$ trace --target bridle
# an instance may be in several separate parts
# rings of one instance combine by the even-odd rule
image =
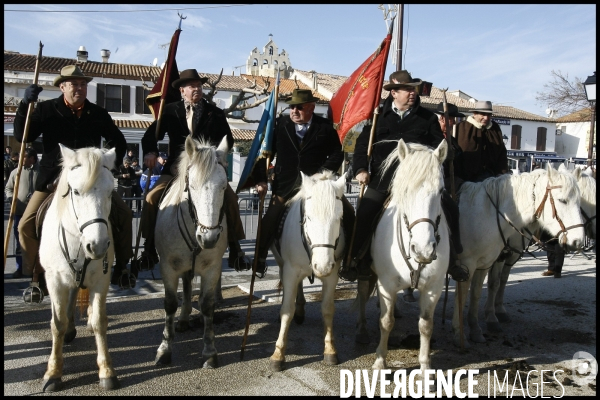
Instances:
[[[220,209],[217,225],[211,226],[207,226],[203,224],[198,220],[196,208],[191,198],[189,187],[189,171],[191,167],[191,163],[186,169],[185,180],[185,187],[184,192],[188,193],[187,200],[189,215],[196,227],[200,228],[201,233],[207,233],[209,230],[220,229],[219,236],[223,229],[222,225],[225,209],[225,203],[224,199]],[[195,263],[196,257],[201,253],[202,249],[199,244],[192,234],[190,234],[184,218],[180,203],[177,206],[178,210],[176,214],[178,227],[186,245],[192,253],[192,267],[191,274],[194,275]],[[227,173],[225,166],[217,162],[220,166],[224,168]],[[184,223],[182,228],[180,221]]]
[[[418,263],[418,268],[414,268],[410,261],[410,246],[408,253],[405,251],[401,224],[397,222],[396,226],[399,239],[399,248],[406,263],[410,270],[411,284],[411,289],[416,289],[418,286],[419,277],[422,270],[426,264],[422,263]],[[439,244],[440,237],[438,230],[441,218],[441,214],[438,215],[435,222],[428,218],[421,218],[417,219],[410,224],[405,213],[403,213],[403,220],[409,234],[409,244],[412,239],[412,228],[419,223],[428,223],[432,225],[434,230],[434,236],[437,244]],[[433,257],[437,260],[437,255]]]
[[[580,206],[580,210],[582,215],[585,220],[585,222],[583,225],[587,235],[590,237],[592,236],[592,229],[591,231],[593,220],[596,219],[596,215],[589,217],[581,207]]]
[[[334,258],[337,262],[343,255],[337,256],[335,254],[339,241],[341,235],[343,231],[341,218],[340,221],[340,229],[338,237],[336,239],[334,244],[313,244],[310,238],[305,229],[306,220],[308,218],[305,213],[305,201],[311,199],[311,195],[307,197],[302,199],[300,205],[300,215],[301,219],[300,223],[301,233],[302,242],[309,259],[309,263],[312,258],[312,250],[319,247],[332,248],[334,252]],[[314,273],[309,279],[312,285],[314,281]],[[336,196],[336,202],[337,200],[341,201],[341,197]]]
[[[69,254],[65,231],[61,221],[59,224],[59,229],[60,237],[62,237],[62,243],[59,239],[59,244],[64,257],[75,276],[76,283],[78,287],[83,289],[87,288],[83,284],[88,265],[92,260],[91,258],[85,257],[83,265],[80,267],[76,267],[75,263],[78,263],[80,250],[81,250],[81,242],[80,240],[76,258],[72,259]],[[79,231],[81,235],[84,229],[89,226],[96,223],[104,223],[109,230],[109,228],[107,220],[100,218],[94,218],[79,226]],[[68,184],[68,191],[61,197],[64,198],[68,195],[70,195],[72,209],[78,226],[79,220],[76,211],[73,198],[73,192],[71,186]],[[105,254],[103,261],[103,274],[106,274],[108,270],[108,263],[107,259],[108,255],[108,250]],[[110,239],[108,243],[110,247]]]

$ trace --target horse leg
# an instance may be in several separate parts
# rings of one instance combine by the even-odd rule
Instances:
[[[303,279],[298,284],[296,300],[296,307],[294,315],[294,321],[299,325],[303,324],[305,317],[305,307],[306,301],[303,290]]]
[[[67,314],[69,319],[68,326],[65,336],[64,342],[69,343],[73,341],[76,336],[75,317],[76,300],[77,294],[78,289],[70,289],[68,297],[68,307]]]
[[[222,293],[222,286],[221,288],[222,282],[222,277],[220,272],[219,277],[219,279],[217,285],[215,294],[216,298],[216,302],[217,304],[223,301],[224,299]]]
[[[204,347],[202,352],[203,368],[216,368],[219,366],[218,359],[218,353],[214,344],[214,330],[213,321],[215,305],[215,293],[217,285],[219,281],[221,270],[219,265],[218,270],[216,267],[208,271],[204,271],[201,278],[201,286],[202,296],[200,309],[204,319],[204,333],[203,337]]]
[[[289,328],[291,321],[291,317],[295,312],[295,301],[297,294],[298,286],[297,277],[292,273],[295,271],[287,271],[290,269],[295,268],[291,265],[285,264],[279,269],[283,270],[282,276],[283,292],[282,306],[280,312],[280,318],[281,324],[278,338],[276,342],[276,348],[270,359],[270,367],[272,371],[277,372],[283,370],[285,359],[285,353]]]
[[[470,329],[470,340],[476,343],[485,343],[486,340],[478,323],[478,318],[479,302],[481,295],[483,284],[488,271],[486,270],[476,270],[471,282],[470,293],[470,302],[468,312],[468,321]]]
[[[359,280],[357,284],[357,294],[356,301],[358,302],[359,312],[355,337],[355,342],[363,344],[367,344],[371,342],[369,336],[366,326],[367,324],[366,317],[366,304],[368,300],[369,294],[369,282],[365,281]]]
[[[504,301],[503,302],[505,290],[511,269],[513,265],[507,265],[505,264],[500,277],[500,283],[498,292],[496,296],[495,305],[495,313],[498,320],[502,323],[506,323],[511,321],[511,319],[503,305]]]
[[[163,331],[163,339],[156,353],[155,364],[171,364],[172,348],[172,344],[174,337],[174,318],[178,305],[176,294],[178,282],[178,277],[173,270],[169,270],[161,265],[161,273],[165,290],[164,309],[165,307],[165,327]]]
[[[334,300],[335,290],[338,280],[338,276],[337,267],[328,277],[322,280],[322,302],[321,307],[324,324],[325,343],[324,352],[324,363],[327,365],[337,365],[338,361],[337,352],[334,345],[333,326],[333,318],[335,309]]]
[[[115,389],[119,387],[119,382],[114,369],[113,369],[111,357],[108,351],[107,340],[107,332],[108,320],[106,310],[106,294],[108,286],[99,290],[103,292],[95,292],[92,297],[92,307],[93,311],[90,317],[95,337],[97,349],[97,364],[99,368],[99,384],[102,389],[109,390]],[[90,289],[91,293],[94,290]]]
[[[372,367],[373,370],[381,370],[386,369],[386,358],[388,350],[388,342],[389,336],[393,328],[395,321],[395,319],[393,314],[394,304],[397,294],[395,291],[389,291],[378,281],[380,309],[380,341],[376,351],[376,359]]]
[[[469,280],[462,282],[455,282],[455,296],[453,317],[452,321],[453,335],[454,335],[453,340],[455,346],[460,347],[461,339],[461,325],[459,319],[459,307],[463,311],[466,300],[468,293],[469,283],[472,278],[473,274],[470,274]],[[469,348],[470,346],[467,340],[465,335],[463,334],[462,340],[465,348]],[[460,290],[458,289],[460,284]],[[460,292],[460,296],[458,295]]]
[[[51,305],[52,317],[51,321],[52,343],[52,349],[48,363],[47,369],[44,375],[42,387],[42,391],[52,392],[61,390],[63,387],[62,379],[64,358],[63,357],[63,348],[65,336],[69,322],[68,310],[69,292],[67,288],[57,288],[53,282],[53,278],[48,275],[48,288],[50,296],[52,300]]]
[[[190,316],[192,309],[192,304],[191,300],[192,294],[192,283],[193,277],[191,271],[187,271],[182,274],[183,290],[183,296],[181,310],[175,329],[176,332],[183,332],[189,330],[190,326]]]
[[[495,304],[496,298],[500,284],[500,275],[504,266],[504,261],[498,261],[493,264],[488,275],[488,294],[485,305],[485,314],[487,329],[488,331],[498,333],[503,331],[498,320],[495,314]]]
[[[420,292],[419,302],[420,310],[420,316],[418,325],[420,334],[420,347],[419,360],[421,372],[423,373],[427,370],[431,369],[431,359],[430,355],[431,347],[431,338],[433,331],[433,315],[440,296],[441,292],[437,293],[437,294],[429,290],[427,291]]]

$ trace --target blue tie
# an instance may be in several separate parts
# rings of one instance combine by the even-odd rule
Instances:
[[[302,141],[307,130],[307,126],[305,125],[301,125],[301,127],[297,134]]]

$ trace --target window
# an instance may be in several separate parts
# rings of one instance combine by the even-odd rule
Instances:
[[[269,55],[273,55],[273,46],[270,46],[269,49]]]
[[[263,61],[263,65],[268,65],[269,63],[267,59],[264,59]]]
[[[97,104],[110,112],[126,113],[130,113],[130,86],[113,85],[103,84],[97,84]]]
[[[258,61],[255,57],[255,59],[253,59],[253,66],[258,66]]]
[[[545,151],[546,149],[546,138],[547,128],[543,127],[538,127],[537,129],[537,133],[536,150],[539,151]]]
[[[519,125],[514,125],[512,126],[511,139],[511,149],[515,149],[516,150],[521,149],[521,135],[522,127]]]
[[[136,95],[135,114],[150,114],[151,112],[145,101],[151,90],[145,88],[141,86],[136,86]]]
[[[244,116],[244,111],[238,110],[234,111],[233,111],[231,115],[234,117],[236,117],[240,118]],[[236,102],[239,96],[235,95],[233,96],[232,97],[232,104]]]

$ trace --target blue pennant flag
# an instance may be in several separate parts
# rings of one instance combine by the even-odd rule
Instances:
[[[254,185],[251,175],[257,162],[264,159],[272,154],[272,142],[274,133],[276,113],[278,88],[279,86],[279,71],[278,73],[275,86],[270,95],[266,103],[265,108],[258,127],[241,176],[236,191],[237,193]]]

